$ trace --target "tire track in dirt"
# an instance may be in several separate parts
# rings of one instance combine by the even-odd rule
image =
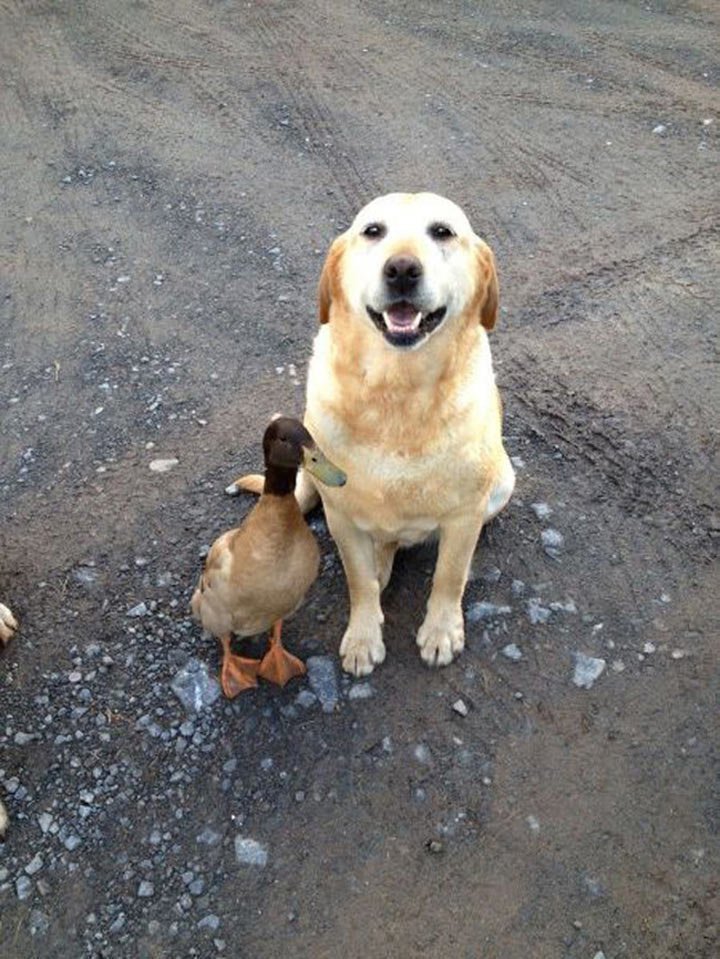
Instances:
[[[291,14],[272,17],[260,7],[254,25],[268,59],[277,64],[274,79],[283,95],[293,106],[295,118],[308,144],[320,146],[319,154],[340,192],[349,212],[353,212],[379,191],[379,187],[369,170],[361,161],[354,147],[347,141],[337,115],[327,104],[328,99],[318,88],[298,54],[298,36],[302,35],[302,27]]]
[[[697,227],[683,236],[669,238],[642,252],[625,257],[612,256],[557,286],[548,289],[513,313],[513,327],[520,329],[541,326],[547,327],[576,323],[584,318],[577,313],[574,304],[582,302],[587,309],[592,301],[624,283],[647,276],[656,270],[658,261],[664,258],[676,259],[683,253],[693,257],[704,251],[711,251],[720,237],[720,224],[711,213]],[[684,288],[693,296],[693,291],[689,283]]]
[[[560,375],[545,372],[541,386],[536,385],[537,357],[516,355],[504,374],[504,387],[530,433],[549,449],[561,447],[593,468],[595,475],[587,478],[596,488],[596,496],[602,499],[607,496],[619,503],[629,515],[661,519],[662,524],[670,522],[674,532],[674,545],[696,560],[702,555],[706,562],[718,553],[711,535],[710,516],[713,506],[692,495],[690,491],[679,493],[676,466],[682,467],[677,450],[659,442],[656,433],[646,435],[634,428],[625,417],[608,417],[607,411],[594,406],[587,397],[580,397]]]

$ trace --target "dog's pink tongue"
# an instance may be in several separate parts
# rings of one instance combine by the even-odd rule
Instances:
[[[418,313],[417,309],[408,303],[399,303],[390,307],[385,313],[386,324],[396,329],[406,329],[413,328],[416,324]]]

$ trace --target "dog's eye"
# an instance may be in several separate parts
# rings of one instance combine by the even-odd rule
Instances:
[[[447,240],[455,236],[454,232],[446,224],[440,223],[435,223],[430,226],[428,231],[430,236],[434,239],[440,241]]]
[[[370,223],[362,230],[362,235],[370,239],[380,239],[385,235],[386,229],[384,225],[380,223]]]

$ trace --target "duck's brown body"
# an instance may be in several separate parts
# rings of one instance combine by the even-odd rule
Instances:
[[[192,612],[205,629],[217,637],[223,646],[221,685],[227,696],[231,696],[257,685],[257,676],[280,685],[306,672],[304,664],[283,648],[281,638],[282,620],[297,609],[319,572],[320,554],[316,541],[304,519],[294,494],[298,468],[302,465],[322,482],[343,485],[346,480],[345,474],[328,461],[304,426],[297,419],[278,417],[272,420],[263,437],[265,472],[261,498],[241,526],[222,534],[212,546],[202,575],[191,601]],[[251,636],[271,628],[270,648],[261,661],[237,655],[231,649],[232,636]]]
[[[320,553],[315,539],[305,521],[293,494],[280,496],[264,493],[241,527],[227,531],[216,540],[207,557],[205,568],[192,599],[192,613],[206,630],[218,638],[232,632],[241,637],[255,635],[267,630],[297,609],[319,573]]]

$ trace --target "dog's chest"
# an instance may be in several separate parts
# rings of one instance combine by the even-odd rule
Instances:
[[[351,517],[355,525],[380,540],[395,541],[408,545],[425,540],[438,529],[443,518],[459,511],[473,512],[474,503],[480,508],[482,498],[484,470],[474,449],[455,450],[450,462],[446,453],[427,454],[420,458],[406,457],[367,446],[354,447],[346,486],[341,489],[322,489],[322,496],[327,506],[334,507]]]

